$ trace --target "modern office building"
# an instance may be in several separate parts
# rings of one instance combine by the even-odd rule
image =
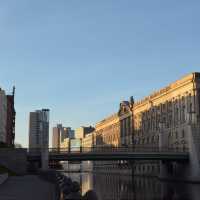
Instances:
[[[29,148],[32,149],[38,149],[42,148],[45,149],[49,147],[49,109],[43,109],[41,110],[36,110],[35,112],[31,112],[30,114],[29,127]]]
[[[74,137],[74,130],[71,129],[71,127],[63,127],[62,124],[59,124],[55,127],[53,127],[52,145],[52,147],[57,149],[61,148],[61,144],[63,143],[66,138],[73,139]]]

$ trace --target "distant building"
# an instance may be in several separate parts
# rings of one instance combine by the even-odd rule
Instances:
[[[29,129],[29,148],[48,148],[49,146],[49,109],[44,109],[40,110],[36,110],[35,112],[31,112],[30,114]]]
[[[93,149],[94,135],[94,131],[88,134],[86,134],[86,135],[82,140],[82,151],[84,152],[88,152],[93,151],[92,147]],[[91,172],[93,169],[93,161],[82,161],[82,171],[85,172]]]
[[[15,118],[16,114],[14,105],[15,91],[15,87],[13,87],[13,91],[12,95],[7,95],[7,115],[6,132],[6,144],[9,146],[14,146],[15,134]]]
[[[60,147],[60,131],[58,127],[53,127],[52,143],[52,148],[59,149]]]
[[[6,130],[7,114],[7,98],[6,94],[4,90],[0,89],[0,143],[6,143],[6,132],[7,134]]]
[[[53,127],[53,133],[52,142],[52,146],[53,148],[57,148],[57,149],[61,148],[61,144],[63,143],[66,138],[70,138],[70,139],[74,138],[74,130],[71,129],[71,127],[63,127],[62,124],[58,124],[57,127]]]
[[[63,142],[60,143],[60,147],[61,151],[68,151],[70,148],[70,140],[72,139],[68,138],[65,138]]]
[[[90,151],[92,149],[94,141],[94,131],[90,133],[85,136],[82,140],[82,147],[84,150],[85,151]]]
[[[82,139],[88,134],[94,131],[95,129],[95,128],[91,126],[90,127],[86,127],[82,126],[81,127],[76,129],[75,132],[75,138],[78,139]]]

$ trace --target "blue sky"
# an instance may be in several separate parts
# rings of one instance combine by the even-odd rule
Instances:
[[[29,112],[41,108],[51,108],[51,126],[61,122],[66,126],[71,126],[75,128],[82,125],[90,125],[117,111],[120,101],[128,98],[132,95],[137,99],[141,98],[190,72],[200,71],[200,27],[199,23],[200,15],[200,0],[169,0],[165,1],[159,0],[78,0],[5,0],[0,2],[0,86],[8,92],[12,90],[12,85],[16,85],[16,109],[17,113],[16,130],[16,141],[27,147],[28,141],[28,124]]]

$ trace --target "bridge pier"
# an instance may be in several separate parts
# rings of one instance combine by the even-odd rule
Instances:
[[[48,170],[49,168],[49,149],[47,148],[43,148],[41,151],[41,163],[42,167],[41,165],[42,170]]]
[[[200,124],[190,124],[192,125],[188,126],[188,132],[190,137],[189,138],[189,157],[190,157],[188,165],[187,174],[188,174],[187,176],[189,181],[198,182],[200,182]]]

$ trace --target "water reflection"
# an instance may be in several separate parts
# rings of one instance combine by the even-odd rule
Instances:
[[[121,176],[117,174],[112,174],[84,173],[80,174],[76,173],[66,174],[74,180],[78,181],[82,186],[82,192],[83,196],[88,190],[94,189],[96,192],[99,200],[199,200],[200,194],[200,185],[196,184],[177,183],[165,182],[161,182],[155,178],[146,178],[136,177],[132,178],[131,176]]]

